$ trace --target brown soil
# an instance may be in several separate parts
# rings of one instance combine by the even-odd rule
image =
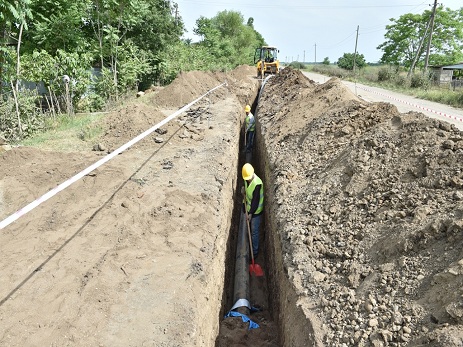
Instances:
[[[239,200],[240,177],[239,138],[245,104],[254,102],[258,89],[254,68],[242,66],[229,73],[188,72],[180,75],[170,86],[153,90],[108,115],[101,124],[106,131],[98,140],[100,151],[92,151],[96,143],[88,143],[88,151],[67,153],[20,147],[0,153],[0,220],[35,199],[225,80],[229,85],[214,92],[177,118],[12,224],[0,231],[0,346],[320,346],[462,346],[463,332],[463,221],[463,134],[448,124],[415,113],[401,114],[390,103],[362,103],[335,78],[320,86],[293,69],[285,69],[266,84],[255,113],[258,121],[255,168],[267,188],[263,253],[258,260],[267,277],[252,280],[252,303],[264,308],[250,317],[262,326],[252,331],[237,318],[222,318],[231,305],[233,246],[236,236],[234,202]]]
[[[280,75],[270,80],[261,97],[257,114],[261,139],[260,157],[265,159],[265,174],[269,195],[266,203],[272,207],[267,211],[268,223],[273,225],[274,268],[282,264],[282,272],[288,274],[299,302],[313,326],[315,345],[341,346],[463,346],[463,253],[462,249],[463,235],[463,133],[447,123],[429,119],[418,113],[401,114],[390,104],[360,102],[336,78],[320,85],[304,79],[299,72],[285,69]],[[285,308],[281,307],[281,315],[285,316]],[[275,289],[274,298],[281,294]]]

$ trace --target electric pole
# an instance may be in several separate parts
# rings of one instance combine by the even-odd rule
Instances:
[[[303,52],[303,63],[305,63],[305,49]]]
[[[356,38],[354,54],[353,65],[353,72],[355,78],[356,57],[357,51],[358,36],[359,30],[359,26],[358,24],[357,29]]]
[[[437,4],[437,0],[434,0],[433,10],[431,16],[430,32],[429,37],[427,48],[426,57],[425,61],[424,72],[426,73],[428,67],[430,48],[432,38],[433,30],[434,20]]]
[[[314,46],[315,48],[315,65],[317,61],[316,54],[316,45],[317,47],[316,42]]]
[[[407,77],[408,78],[410,78],[412,72],[414,71],[416,63],[420,55],[420,52],[423,44],[428,32],[429,26],[430,28],[431,19],[432,18],[430,18],[425,29],[425,31],[421,39],[413,61],[408,72]]]

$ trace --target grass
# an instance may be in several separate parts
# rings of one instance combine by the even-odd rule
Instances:
[[[103,113],[94,113],[90,114],[81,114],[73,116],[62,115],[49,122],[48,126],[49,130],[34,135],[22,141],[20,145],[34,147],[46,150],[70,152],[88,150],[93,147],[92,141],[102,134],[103,129],[100,125],[99,120],[103,117]]]
[[[423,84],[423,86],[414,88],[410,87],[410,81],[406,78],[407,73],[405,71],[391,72],[389,77],[382,81],[378,81],[378,75],[388,67],[382,66],[368,66],[356,72],[355,77],[352,72],[345,70],[333,65],[309,65],[306,70],[330,76],[335,76],[346,80],[359,82],[365,84],[399,92],[420,98],[449,105],[456,107],[463,108],[463,88],[458,88],[454,91],[448,87],[439,87],[428,84],[420,77],[419,73],[415,74],[414,82]]]

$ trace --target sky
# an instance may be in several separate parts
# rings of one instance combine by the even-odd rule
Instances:
[[[250,16],[254,18],[254,27],[264,38],[267,44],[278,47],[280,61],[322,62],[327,56],[332,64],[346,53],[354,53],[358,26],[357,52],[364,55],[366,61],[371,63],[379,61],[382,55],[382,51],[375,48],[385,41],[386,25],[390,24],[390,18],[398,19],[402,15],[408,13],[422,13],[427,9],[431,10],[433,1],[409,0],[282,0],[174,0],[178,5],[178,9],[187,30],[183,37],[190,38],[194,42],[200,39],[192,33],[196,20],[201,16],[212,18],[219,12],[226,10],[239,12],[243,15],[245,24]],[[438,3],[455,10],[463,7],[463,0],[439,0]]]

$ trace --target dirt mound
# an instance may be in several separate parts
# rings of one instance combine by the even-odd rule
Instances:
[[[98,139],[99,147],[108,152],[112,151],[154,125],[177,110],[204,94],[211,89],[227,81],[227,87],[221,88],[204,98],[199,105],[195,105],[188,112],[192,116],[205,113],[212,102],[223,99],[231,94],[237,97],[243,105],[250,102],[253,96],[252,87],[255,82],[249,80],[255,69],[249,66],[241,66],[228,73],[194,71],[182,73],[169,85],[163,88],[155,88],[140,99],[135,100],[129,103],[108,115],[103,122],[104,134]],[[149,142],[142,145],[147,146],[153,145],[153,142],[163,142],[173,134],[178,128],[178,124],[183,124],[186,119],[185,115],[170,123],[151,135]],[[193,129],[194,133],[205,129]]]
[[[360,101],[343,87],[336,78],[322,85],[316,85],[291,69],[285,69],[280,75],[270,81],[260,99],[257,115],[260,131],[268,151],[269,165],[273,170],[269,178],[275,186],[273,218],[277,218],[279,237],[282,243],[283,261],[301,298],[302,307],[314,308],[324,327],[324,343],[328,346],[417,346],[421,345],[444,346],[462,346],[461,333],[463,327],[463,308],[461,301],[463,278],[463,173],[461,167],[463,160],[463,134],[453,126],[416,113],[400,114],[395,107],[384,103],[367,104]]]

